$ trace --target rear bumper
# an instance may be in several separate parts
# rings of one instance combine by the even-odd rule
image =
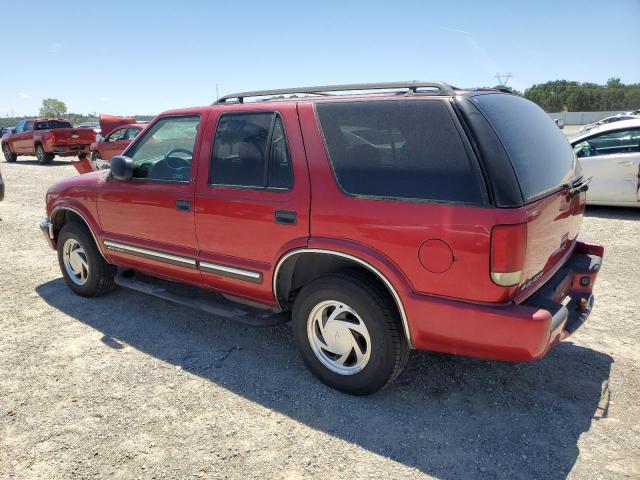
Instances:
[[[511,361],[528,361],[544,356],[551,347],[574,332],[584,323],[591,312],[594,302],[592,291],[602,261],[603,246],[578,242],[573,253],[564,266],[531,297],[523,303],[493,306],[430,298],[413,294],[406,303],[414,347],[419,349],[439,351],[480,358]]]
[[[54,145],[51,152],[58,156],[74,156],[83,153],[87,154],[90,150],[90,144],[80,144],[76,145]]]

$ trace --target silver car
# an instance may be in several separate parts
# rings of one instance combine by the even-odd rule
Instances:
[[[587,195],[587,204],[640,207],[640,118],[636,117],[632,120],[624,120],[594,128],[587,133],[576,137],[570,140],[575,153],[581,164],[584,178],[593,177]]]
[[[598,127],[611,123],[627,120],[640,118],[633,114],[617,114],[619,115],[610,116],[593,123],[585,125],[580,128],[580,132],[586,132]]]

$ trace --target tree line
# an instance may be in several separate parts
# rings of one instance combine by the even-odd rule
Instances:
[[[589,82],[582,83],[574,81],[560,80],[552,81],[541,84],[536,84],[525,90],[523,96],[537,104],[547,112],[555,112],[568,111],[572,112],[591,111],[606,111],[633,110],[640,109],[640,83],[624,85],[618,78],[610,78],[604,86]]]

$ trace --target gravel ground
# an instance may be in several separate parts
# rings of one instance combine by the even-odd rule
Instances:
[[[640,279],[640,210],[589,209],[581,236],[604,243],[608,250],[596,289],[596,307],[586,326],[540,361],[526,364],[506,364],[415,351],[406,370],[394,384],[376,395],[364,398],[351,397],[326,388],[310,375],[299,358],[287,326],[258,331],[123,289],[91,301],[73,295],[62,280],[54,253],[47,247],[36,226],[44,214],[44,193],[51,182],[76,173],[69,163],[58,159],[49,167],[21,158],[17,164],[0,164],[8,188],[0,212],[0,478],[285,478],[488,478],[599,479],[640,478],[640,353],[637,317]]]

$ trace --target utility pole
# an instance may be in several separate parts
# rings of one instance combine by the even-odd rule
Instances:
[[[506,74],[495,73],[497,74],[493,77],[498,80],[498,85],[505,86],[506,88],[509,81],[512,77],[513,77],[511,73]]]

